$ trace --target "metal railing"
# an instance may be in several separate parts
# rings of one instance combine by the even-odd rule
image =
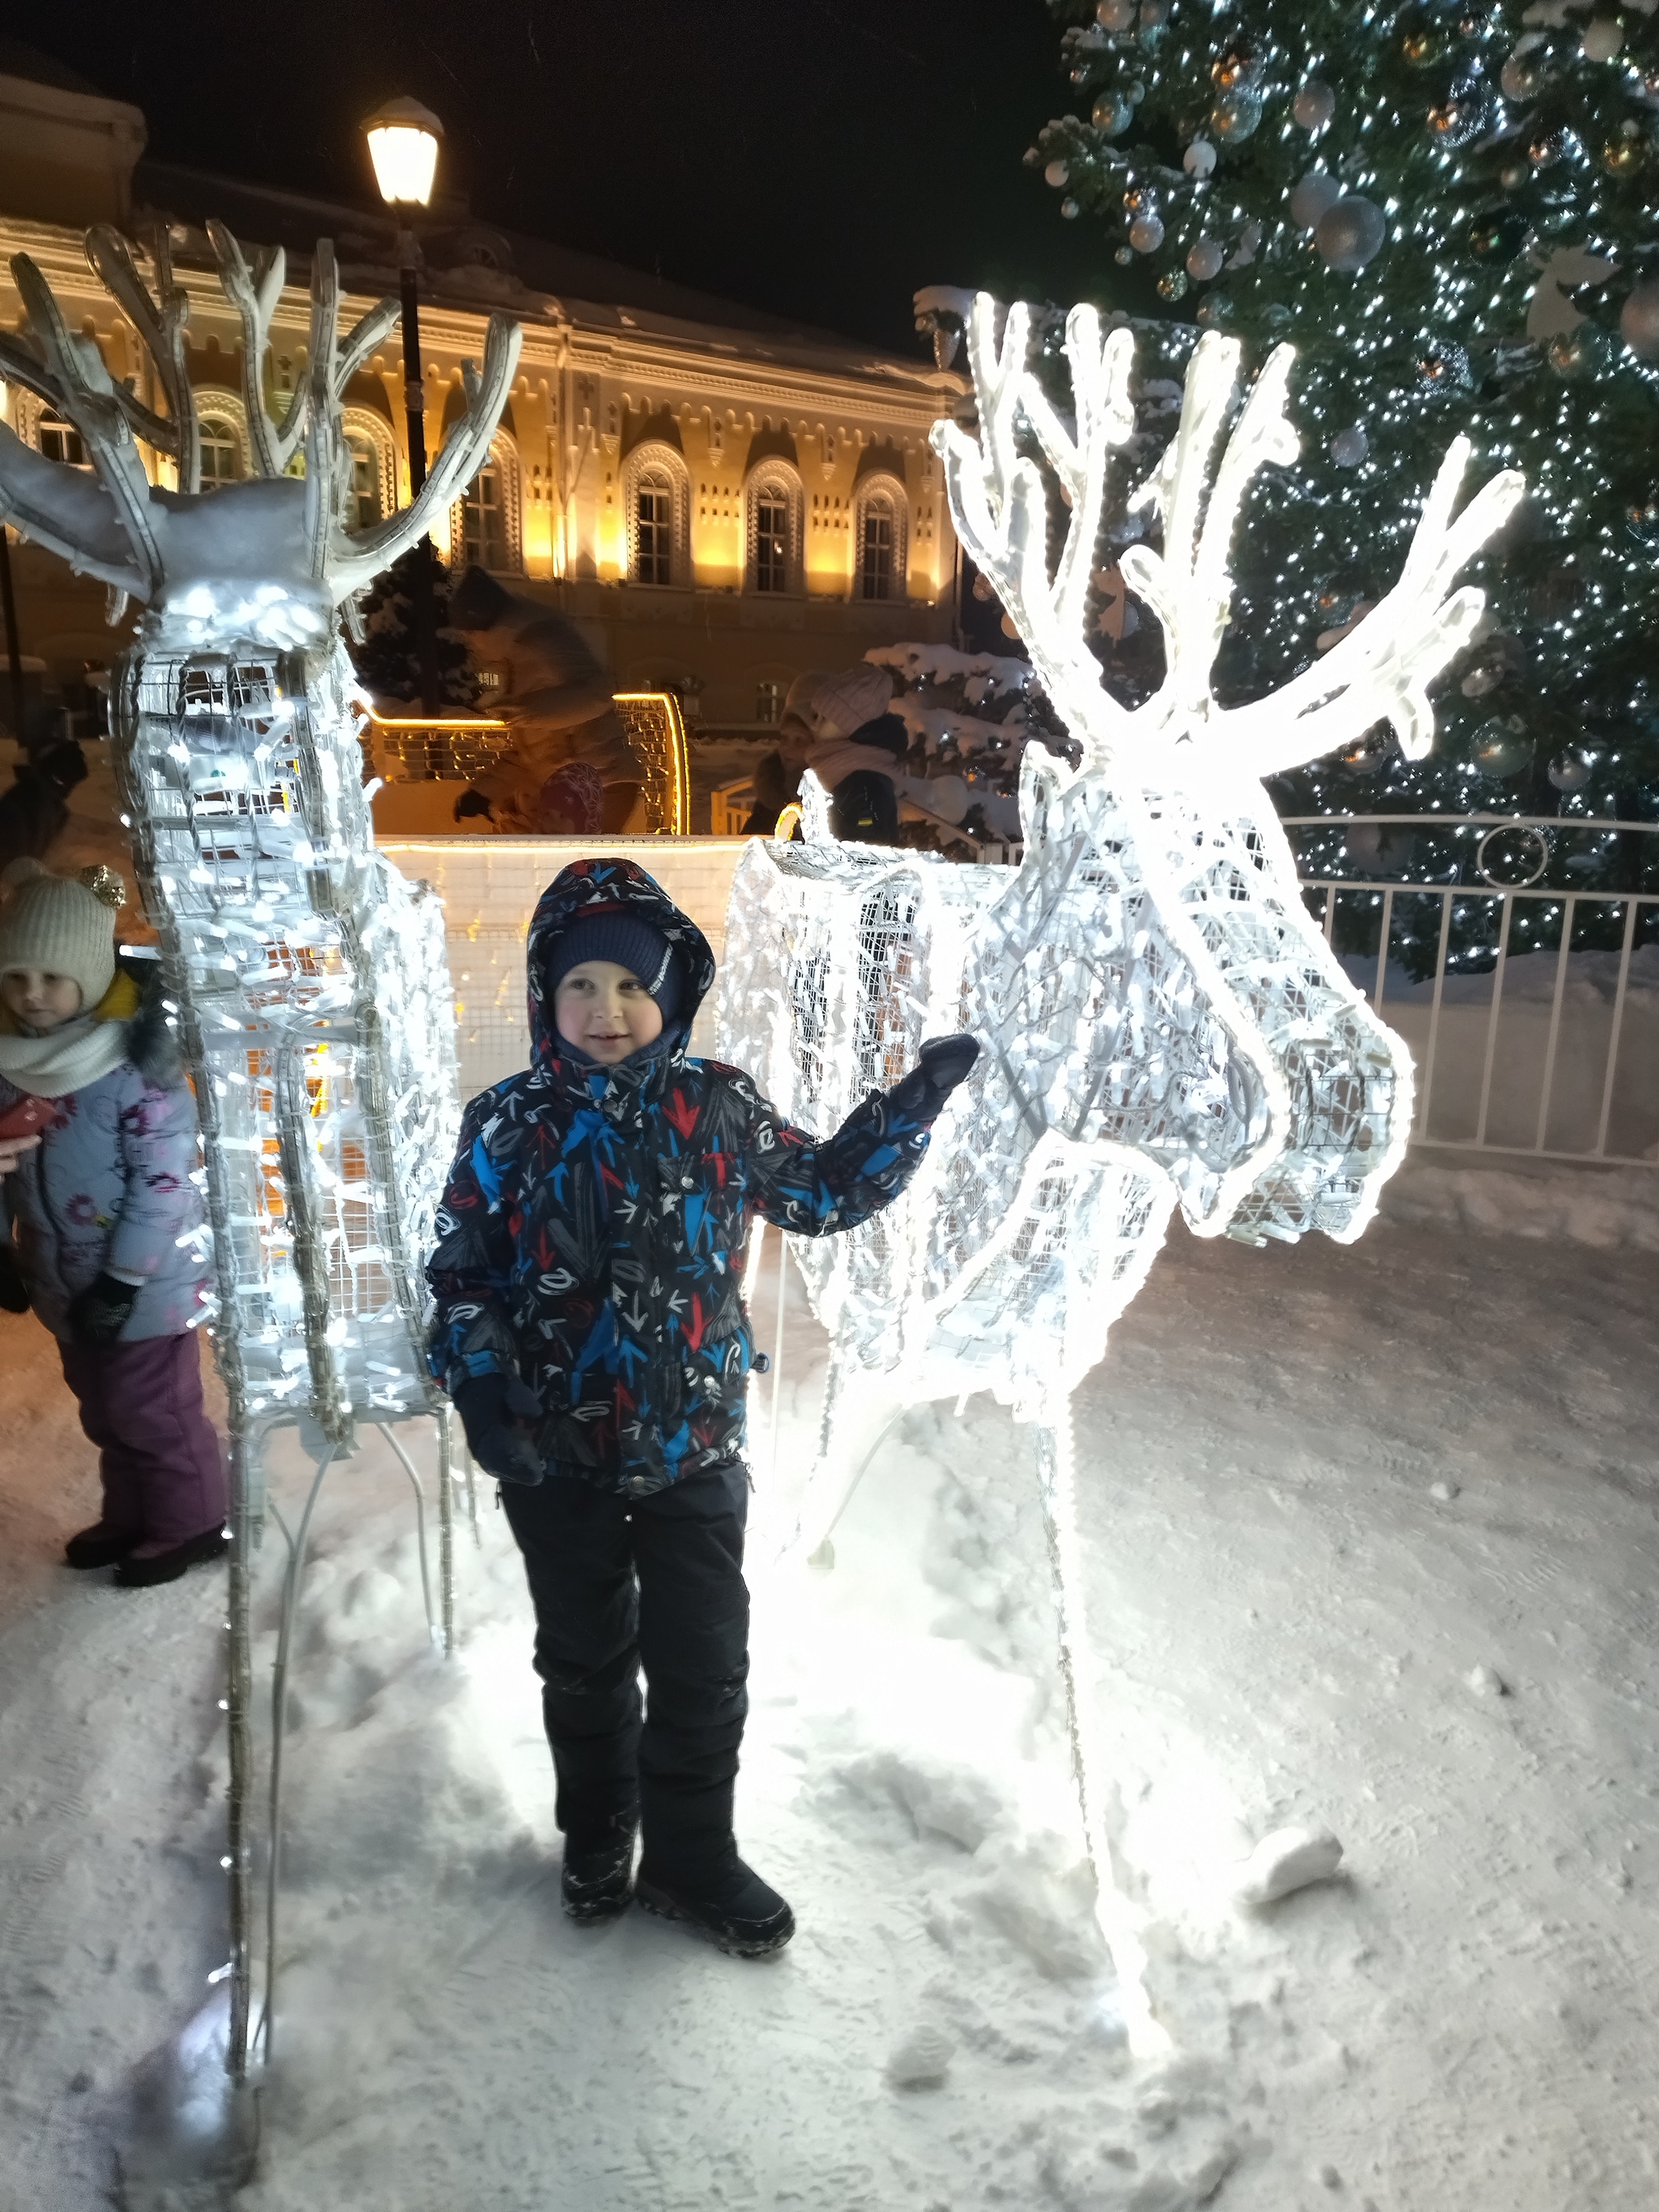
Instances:
[[[1308,903],[1349,975],[1411,1048],[1419,1071],[1414,1139],[1453,1150],[1659,1167],[1659,824],[1597,817],[1432,815],[1286,817]]]

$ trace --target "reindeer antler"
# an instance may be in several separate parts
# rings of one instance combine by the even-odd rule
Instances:
[[[181,543],[187,511],[154,499],[134,435],[177,459],[180,490],[200,495],[199,434],[183,337],[191,302],[173,280],[165,234],[157,239],[153,295],[119,234],[102,226],[88,234],[88,258],[152,356],[167,411],[161,415],[112,379],[94,342],[69,331],[45,279],[25,254],[11,264],[32,331],[33,345],[0,333],[0,371],[60,412],[79,433],[95,473],[45,458],[0,422],[0,516],[121,593],[152,600],[164,585],[164,545]],[[264,404],[264,359],[286,268],[279,248],[257,255],[251,268],[233,235],[216,222],[209,227],[223,290],[242,320],[244,390],[258,474],[282,477],[303,436],[305,568],[337,600],[350,596],[428,531],[434,517],[459,494],[485,460],[517,367],[522,333],[506,316],[489,319],[482,375],[468,362],[463,371],[467,402],[415,503],[367,531],[349,532],[340,520],[341,495],[349,458],[343,427],[343,398],[351,379],[394,325],[400,302],[383,298],[339,338],[340,283],[331,243],[320,240],[314,257],[308,368],[304,385],[276,422]]]
[[[149,483],[137,451],[123,402],[131,397],[115,387],[94,342],[69,331],[49,288],[29,256],[19,253],[10,264],[40,356],[27,381],[77,429],[96,473],[96,484],[88,483],[82,471],[32,452],[7,426],[0,447],[0,497],[7,519],[68,560],[73,568],[97,576],[117,590],[148,598],[161,577],[161,556],[149,515]]]
[[[241,321],[243,394],[257,473],[269,479],[284,475],[297,449],[304,426],[305,386],[295,389],[280,422],[273,421],[265,401],[264,368],[270,325],[286,280],[286,255],[281,246],[261,250],[250,267],[236,239],[222,223],[210,218],[205,227],[218,268],[221,289]],[[327,333],[331,349],[333,331]]]
[[[942,459],[957,528],[975,563],[996,586],[1056,705],[1085,732],[1091,720],[1122,726],[1131,714],[1099,687],[1099,670],[1083,638],[1083,618],[1112,451],[1127,442],[1134,428],[1127,386],[1133,345],[1127,330],[1113,330],[1102,343],[1098,315],[1087,305],[1074,307],[1067,319],[1066,343],[1076,416],[1074,428],[1065,425],[1030,369],[1030,313],[1024,302],[1009,307],[1000,349],[995,342],[995,301],[981,293],[967,326],[969,355],[982,424],[977,442],[951,422],[935,423],[931,440]],[[1048,568],[1048,514],[1042,477],[1034,461],[1018,452],[1021,418],[1027,422],[1069,497],[1070,517],[1064,546],[1052,579]]]
[[[469,362],[462,368],[467,406],[465,416],[453,426],[419,495],[410,506],[365,531],[349,532],[332,520],[329,541],[328,573],[337,598],[361,587],[431,529],[434,520],[463,491],[486,460],[517,367],[523,338],[519,325],[498,313],[489,319],[482,374]]]
[[[980,294],[968,326],[969,354],[982,421],[978,442],[948,421],[933,426],[959,536],[1017,623],[1049,696],[1086,751],[1099,762],[1133,738],[1179,748],[1191,768],[1269,776],[1316,758],[1387,718],[1410,758],[1427,752],[1434,724],[1425,688],[1469,635],[1485,605],[1478,589],[1449,590],[1455,574],[1510,514],[1525,490],[1518,471],[1492,477],[1454,520],[1451,511],[1470,447],[1456,440],[1435,479],[1398,583],[1329,654],[1274,694],[1225,711],[1215,704],[1210,675],[1231,610],[1231,545],[1249,483],[1263,465],[1293,461],[1298,445],[1285,411],[1293,348],[1281,345],[1269,357],[1229,430],[1241,369],[1238,342],[1206,332],[1188,365],[1180,425],[1156,471],[1129,499],[1129,510],[1152,509],[1162,522],[1162,549],[1131,544],[1119,557],[1126,585],[1158,618],[1165,635],[1166,676],[1153,696],[1132,710],[1110,696],[1083,632],[1087,587],[1108,489],[1109,457],[1133,432],[1127,385],[1133,342],[1122,327],[1102,338],[1093,309],[1073,308],[1066,339],[1077,418],[1074,432],[1062,422],[1030,368],[1030,314],[1023,303],[1009,307],[1001,346],[995,344],[995,302]],[[1028,425],[1071,503],[1066,544],[1050,575],[1043,482],[1035,462],[1018,450],[1021,425]]]
[[[151,358],[168,411],[164,417],[155,412],[124,387],[116,387],[118,399],[137,435],[176,460],[179,490],[194,493],[200,489],[199,427],[187,363],[185,336],[191,305],[188,294],[173,281],[168,243],[164,228],[155,240],[156,285],[153,297],[140,276],[125,240],[111,226],[100,225],[88,231],[84,244],[88,264],[122,310]]]
[[[1398,583],[1331,651],[1275,694],[1244,707],[1212,715],[1212,727],[1230,752],[1242,741],[1249,746],[1251,771],[1264,778],[1306,763],[1358,736],[1381,720],[1390,721],[1407,759],[1424,758],[1432,744],[1434,715],[1425,687],[1469,639],[1485,609],[1485,593],[1468,586],[1444,596],[1457,571],[1504,523],[1525,494],[1525,477],[1519,471],[1503,471],[1483,484],[1454,521],[1450,512],[1472,449],[1467,438],[1454,440],[1435,477]]]

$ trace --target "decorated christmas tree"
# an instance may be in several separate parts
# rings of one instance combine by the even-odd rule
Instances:
[[[1285,811],[1492,811],[1659,815],[1659,16],[1651,0],[1619,9],[1604,0],[1468,0],[1358,8],[1335,1],[1048,0],[1060,20],[1077,112],[1048,125],[1031,154],[1071,219],[1103,224],[1126,298],[1160,295],[1169,315],[1239,335],[1256,363],[1280,337],[1297,344],[1291,408],[1304,442],[1298,465],[1258,483],[1237,544],[1235,622],[1222,675],[1232,697],[1255,696],[1312,660],[1395,576],[1436,459],[1460,430],[1473,441],[1477,471],[1518,465],[1532,495],[1470,575],[1489,593],[1490,624],[1441,686],[1434,751],[1412,766],[1382,731],[1280,788]]]
[[[410,703],[419,702],[422,692],[421,652],[414,601],[417,563],[429,562],[436,629],[437,706],[439,713],[464,713],[476,705],[480,687],[464,635],[448,627],[449,572],[423,539],[407,550],[374,584],[360,604],[364,637],[350,649],[358,676],[378,702]]]

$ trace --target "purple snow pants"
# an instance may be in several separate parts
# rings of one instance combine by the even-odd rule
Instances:
[[[169,1548],[222,1525],[228,1508],[226,1478],[219,1440],[204,1412],[198,1336],[189,1332],[99,1347],[58,1340],[64,1377],[79,1402],[82,1431],[100,1451],[104,1500],[101,1524],[113,1533],[129,1533],[136,1542]]]

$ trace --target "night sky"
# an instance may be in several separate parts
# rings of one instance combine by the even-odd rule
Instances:
[[[1056,27],[1040,0],[725,0],[715,5],[501,3],[501,0],[292,0],[258,9],[187,0],[72,0],[30,12],[27,40],[147,114],[152,156],[349,201],[374,204],[360,119],[383,97],[410,92],[441,115],[447,129],[441,184],[465,193],[478,216],[848,335],[915,353],[909,295],[923,282],[983,285],[1004,296],[1105,297],[1110,263],[1097,232],[1060,220],[1055,195],[1020,158],[1043,121],[1068,106]]]

